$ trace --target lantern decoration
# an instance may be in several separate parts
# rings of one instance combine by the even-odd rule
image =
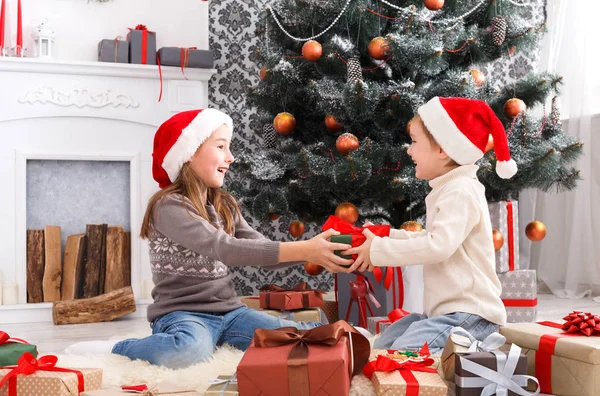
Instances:
[[[34,47],[34,56],[41,58],[52,58],[54,55],[54,43],[55,33],[53,29],[47,25],[47,20],[44,19],[37,27],[33,33]]]

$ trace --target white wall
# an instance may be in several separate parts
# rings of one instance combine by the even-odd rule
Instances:
[[[125,37],[129,28],[133,28],[138,24],[144,24],[151,30],[157,32],[157,49],[163,46],[196,47],[208,50],[208,2],[197,0],[116,0],[106,3],[84,0],[22,0],[24,46],[28,49],[27,55],[33,56],[33,41],[30,35],[43,18],[48,18],[48,24],[56,31],[55,58],[65,60],[79,60],[88,61],[97,60],[97,42],[105,38],[114,38],[119,35]],[[17,14],[18,0],[6,0],[7,15],[6,22],[6,46],[14,46],[16,42]]]

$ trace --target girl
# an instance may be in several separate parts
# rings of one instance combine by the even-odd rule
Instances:
[[[181,368],[202,361],[211,356],[216,346],[226,342],[242,350],[248,347],[256,328],[276,329],[287,325],[306,329],[314,327],[321,323],[298,323],[281,319],[246,307],[237,298],[229,266],[255,265],[276,269],[298,264],[293,261],[310,261],[321,265],[331,272],[348,271],[341,266],[353,263],[335,255],[332,251],[348,249],[348,245],[328,242],[328,238],[338,232],[331,230],[306,241],[290,242],[277,242],[267,239],[251,228],[242,216],[234,198],[221,189],[225,175],[234,159],[230,149],[232,134],[232,118],[217,109],[187,111],[177,114],[161,125],[155,135],[152,166],[153,176],[161,189],[151,197],[142,223],[141,236],[149,241],[151,267],[155,286],[152,291],[153,303],[148,308],[147,314],[152,328],[152,335],[142,339],[128,339],[117,342],[112,349],[113,353],[171,368]]]

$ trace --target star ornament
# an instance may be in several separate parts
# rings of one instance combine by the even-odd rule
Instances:
[[[573,333],[580,332],[585,335],[588,336],[594,335],[596,333],[600,334],[600,316],[590,313],[585,313],[578,311],[574,311],[562,319],[566,321],[561,328],[568,333]]]

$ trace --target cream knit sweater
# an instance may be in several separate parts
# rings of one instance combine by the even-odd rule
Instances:
[[[476,177],[478,166],[466,164],[430,181],[432,190],[426,198],[427,217],[426,230],[416,233],[410,233],[403,230],[392,230],[389,237],[374,237],[369,254],[374,266],[401,266],[423,264],[424,292],[424,312],[429,318],[455,312],[464,312],[478,315],[496,324],[506,325],[506,311],[500,298],[501,284],[495,272],[495,255],[492,238],[492,228],[483,186]]]

